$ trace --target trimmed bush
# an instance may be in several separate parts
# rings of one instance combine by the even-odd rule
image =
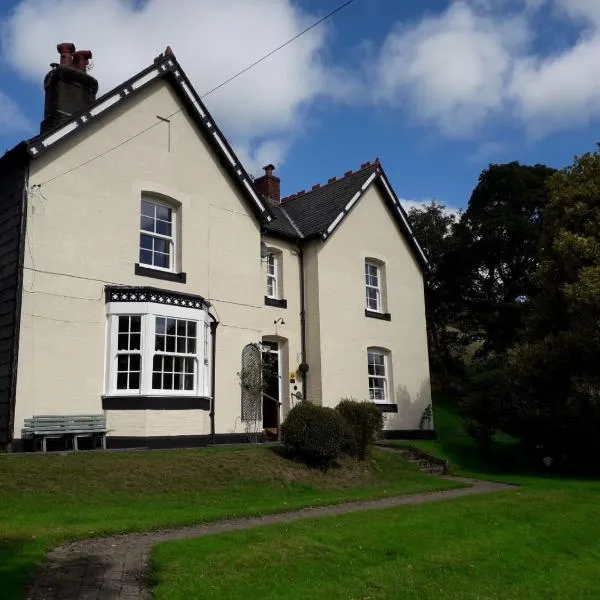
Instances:
[[[345,446],[352,440],[352,434],[348,425],[340,413],[333,409],[315,405],[307,401],[302,401],[291,409],[286,419],[282,425],[282,441],[285,447],[308,463],[317,466],[328,466],[333,460],[341,455]]]
[[[383,415],[377,406],[372,402],[365,401],[359,402],[353,399],[342,399],[335,410],[343,417],[350,427],[352,431],[354,440],[352,446],[344,450],[364,461],[370,448],[381,431],[383,427]]]

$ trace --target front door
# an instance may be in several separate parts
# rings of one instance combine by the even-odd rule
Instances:
[[[263,428],[276,429],[278,426],[278,419],[280,396],[280,358],[279,345],[277,342],[263,341],[262,345],[263,351],[263,411]]]

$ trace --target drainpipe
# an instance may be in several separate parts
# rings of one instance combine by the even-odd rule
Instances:
[[[215,402],[216,360],[215,362],[216,354],[216,334],[219,323],[215,317],[209,313],[212,320],[210,324],[211,342],[211,396],[210,411],[209,415],[210,419],[210,429],[211,443],[215,444]]]
[[[298,243],[300,278],[300,314],[301,336],[301,362],[306,365],[306,322],[305,299],[304,263],[303,247]],[[303,399],[306,400],[306,394],[307,380],[306,371],[303,370],[301,374],[302,380],[302,391]]]

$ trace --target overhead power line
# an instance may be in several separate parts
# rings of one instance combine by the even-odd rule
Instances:
[[[252,63],[225,80],[200,96],[202,100],[211,94],[227,85],[256,66],[269,58],[307,33],[332,17],[354,2],[356,0],[348,0],[343,3],[310,25],[300,32]],[[64,172],[57,175],[39,184],[35,184],[33,187],[38,188],[75,171],[105,156],[164,122],[161,120],[156,122],[117,144]],[[182,112],[185,109],[180,109],[163,118],[167,120]]]

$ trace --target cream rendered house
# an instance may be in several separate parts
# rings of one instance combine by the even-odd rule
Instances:
[[[272,164],[253,182],[194,90],[170,49],[125,83],[96,100],[97,82],[85,71],[89,54],[61,43],[61,65],[54,65],[45,80],[46,104],[41,134],[16,146],[0,158],[0,442],[16,451],[28,447],[21,433],[25,419],[37,415],[106,414],[109,447],[169,447],[254,439],[265,431],[273,435],[291,407],[302,399],[334,407],[342,397],[373,400],[386,415],[386,433],[391,436],[433,435],[432,424],[421,422],[430,401],[423,281],[426,260],[379,162],[369,163],[337,180],[282,199]],[[245,406],[246,376],[262,369],[251,360],[262,355],[276,374],[260,387],[258,405]]]

